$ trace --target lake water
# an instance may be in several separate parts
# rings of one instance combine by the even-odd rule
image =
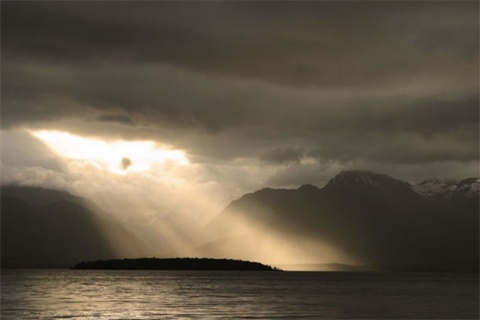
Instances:
[[[1,319],[139,319],[228,318],[269,319],[273,318],[348,319],[479,319],[479,299],[478,274],[424,273],[345,273],[313,272],[226,272],[194,271],[104,271],[82,270],[25,270],[3,269],[1,276]]]

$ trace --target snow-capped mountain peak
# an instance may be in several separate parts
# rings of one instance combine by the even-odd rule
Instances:
[[[476,178],[471,178],[459,181],[453,180],[430,179],[413,186],[413,190],[417,193],[423,197],[427,199],[441,199],[448,200],[452,199],[456,195],[462,194],[461,195],[468,198],[478,196],[480,191],[480,179]]]
[[[413,190],[420,195],[425,198],[430,199],[436,199],[440,198],[441,199],[450,200],[457,188],[458,181],[452,180],[430,179],[413,186]]]

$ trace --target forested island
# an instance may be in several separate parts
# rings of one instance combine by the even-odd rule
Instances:
[[[243,271],[280,271],[280,269],[256,262],[228,259],[196,258],[139,258],[135,259],[123,259],[103,260],[88,262],[82,262],[74,266],[72,269],[79,270],[166,270],[220,270]]]

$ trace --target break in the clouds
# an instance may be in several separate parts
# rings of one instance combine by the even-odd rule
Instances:
[[[478,175],[479,85],[478,3],[469,1],[409,2],[400,1],[310,2],[64,2],[26,2],[2,1],[2,129],[59,130],[85,136],[108,139],[151,140],[185,151],[192,163],[202,166],[198,180],[222,184],[237,184],[242,187],[230,187],[233,193],[264,185],[289,186],[305,182],[322,184],[338,170],[359,167],[382,171],[407,179],[420,179],[435,176],[455,178]],[[15,145],[15,135],[2,135],[2,144]],[[19,152],[16,170],[27,161]],[[1,165],[9,161],[4,151]],[[42,159],[36,166],[41,168],[46,160]]]

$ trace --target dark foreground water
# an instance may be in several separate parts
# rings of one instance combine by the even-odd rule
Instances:
[[[311,272],[225,272],[193,271],[133,271],[53,270],[14,270],[4,269],[1,275],[1,319],[122,319],[247,318],[251,319],[266,318],[357,319],[479,319],[479,293],[478,274],[422,273],[333,273]]]

